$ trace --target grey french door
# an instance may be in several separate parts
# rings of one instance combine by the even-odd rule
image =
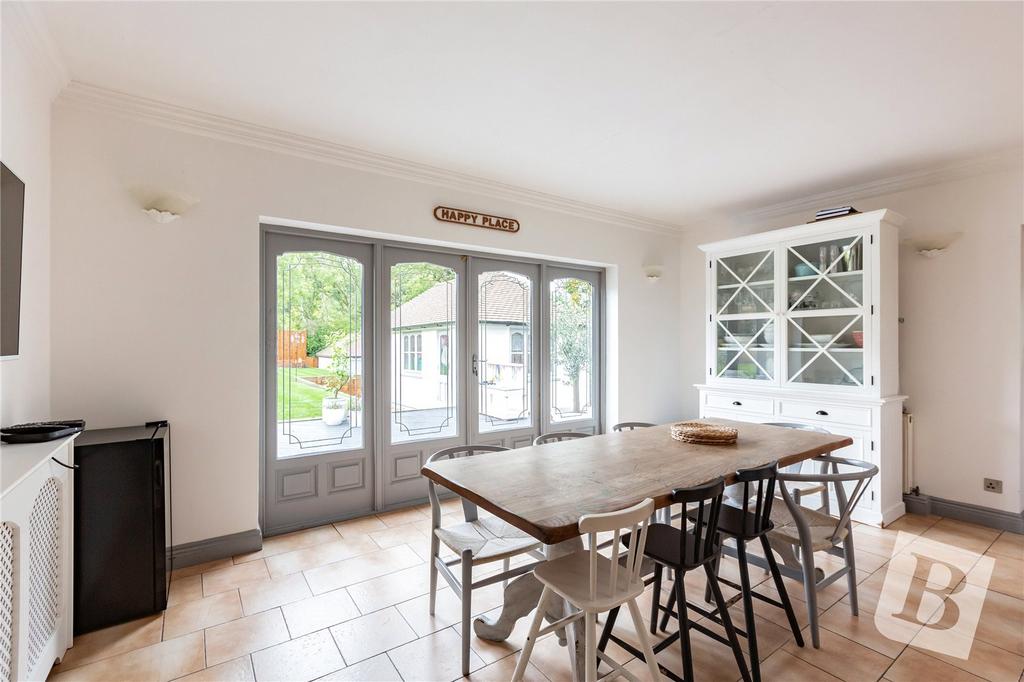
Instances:
[[[441,449],[466,442],[465,372],[466,316],[466,257],[424,250],[386,246],[383,250],[382,288],[387,305],[379,306],[378,345],[384,368],[383,402],[386,408],[381,410],[381,431],[384,441],[379,485],[381,507],[388,507],[426,497],[426,483],[420,473],[421,466],[431,454]]]
[[[540,349],[537,331],[540,269],[538,265],[493,259],[473,258],[469,282],[469,350],[470,355],[469,430],[472,443],[499,445],[512,448],[530,444],[538,433],[538,410],[540,394],[537,380]]]
[[[596,434],[600,429],[600,271],[524,260],[483,257],[434,248],[325,236],[274,228],[264,231],[264,424],[262,522],[265,535],[280,533],[422,501],[426,496],[426,483],[419,470],[431,454],[448,446],[472,443],[524,447],[542,432],[570,430]]]
[[[373,511],[376,473],[373,432],[375,397],[373,377],[375,354],[371,341],[374,301],[372,245],[269,232],[264,236],[264,340],[264,433],[263,532],[268,535]]]

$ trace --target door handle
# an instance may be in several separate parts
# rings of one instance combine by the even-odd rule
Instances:
[[[733,406],[742,406],[742,402],[734,400],[732,403]]]
[[[827,411],[823,410],[816,410],[816,415],[824,416],[828,416],[829,414]]]
[[[472,359],[472,372],[474,376],[478,376],[478,359],[477,354],[473,354]]]

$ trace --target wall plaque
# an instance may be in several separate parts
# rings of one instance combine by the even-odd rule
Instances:
[[[495,216],[483,213],[442,206],[436,206],[433,213],[436,220],[441,221],[514,233],[520,231],[520,224],[516,219]]]

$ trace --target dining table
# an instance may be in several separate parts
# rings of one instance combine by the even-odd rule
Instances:
[[[703,485],[721,477],[730,485],[737,471],[777,462],[781,468],[849,446],[853,439],[842,435],[722,419],[703,419],[704,422],[733,427],[738,431],[734,445],[707,445],[682,442],[672,438],[670,423],[661,425],[433,462],[422,467],[422,475],[542,542],[548,560],[583,549],[579,520],[584,515],[621,510],[651,497],[658,509],[669,506],[673,489]],[[476,635],[491,642],[508,639],[517,621],[536,609],[543,586],[530,572],[511,580],[505,588],[502,610],[496,617],[480,616],[473,622]],[[583,669],[581,639],[572,624],[558,634],[560,641],[568,646],[572,679],[582,679]],[[552,623],[568,614],[572,606],[561,600],[548,600],[545,618]]]

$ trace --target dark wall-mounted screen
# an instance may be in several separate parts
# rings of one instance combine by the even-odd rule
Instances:
[[[0,163],[0,356],[16,356],[19,352],[23,231],[25,185],[7,166]]]

